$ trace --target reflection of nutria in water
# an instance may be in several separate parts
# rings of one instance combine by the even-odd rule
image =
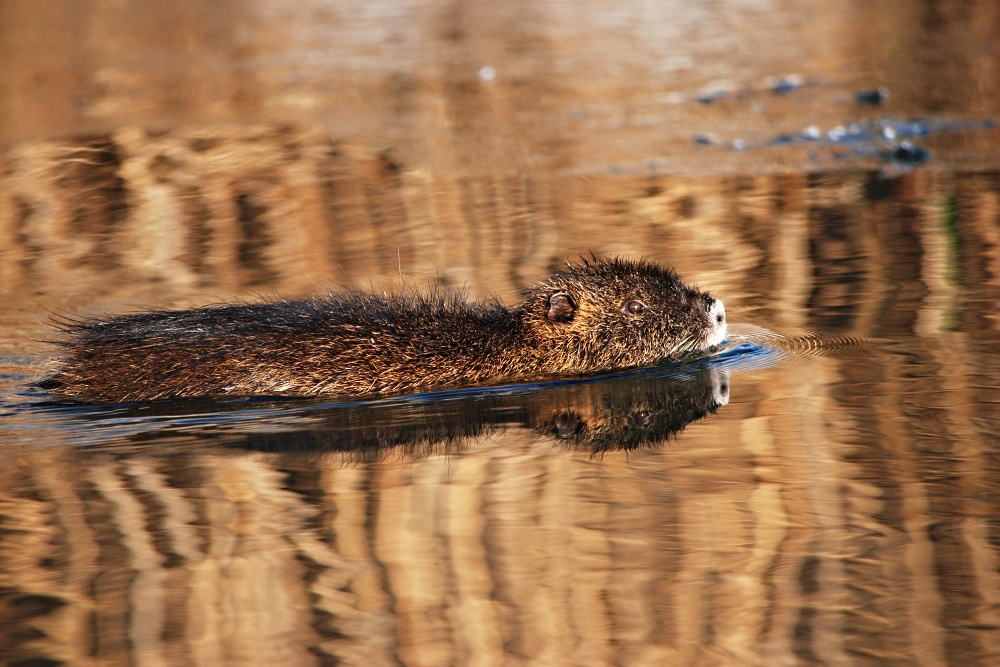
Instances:
[[[564,444],[593,451],[632,449],[662,443],[683,430],[686,425],[709,414],[728,404],[730,393],[728,372],[722,368],[702,368],[685,378],[666,378],[642,375],[587,383],[569,390],[548,392],[547,400],[534,402],[538,405],[530,419],[536,432],[554,437]]]
[[[136,404],[108,412],[102,409],[74,412],[76,418],[92,422],[93,429],[114,432],[123,417],[128,426],[120,431],[121,439],[142,446],[168,445],[186,441],[285,454],[347,454],[346,460],[360,461],[398,455],[413,457],[458,452],[476,446],[479,439],[509,429],[536,433],[539,442],[594,453],[655,447],[678,435],[689,423],[703,418],[730,402],[729,374],[725,368],[696,364],[677,365],[668,370],[656,368],[617,373],[594,378],[527,385],[519,389],[498,391],[482,390],[449,393],[447,400],[417,400],[407,397],[384,400],[253,402],[207,399]]]
[[[445,401],[425,401],[404,403],[366,402],[302,411],[300,424],[284,415],[283,430],[262,427],[242,433],[234,446],[276,452],[349,452],[358,460],[377,458],[395,447],[399,453],[417,455],[457,451],[475,445],[477,438],[510,427],[530,428],[543,440],[570,449],[594,452],[640,449],[659,445],[678,435],[688,424],[712,414],[729,402],[729,374],[724,368],[698,368],[683,377],[660,377],[655,370],[622,377],[611,377],[547,387],[531,391],[458,397]]]
[[[723,303],[682,283],[673,271],[645,261],[590,260],[556,273],[527,291],[523,302],[509,309],[497,302],[467,302],[458,295],[385,295],[354,291],[301,301],[251,304],[132,314],[68,325],[64,366],[42,386],[79,399],[122,402],[173,397],[224,395],[353,395],[406,392],[421,389],[488,384],[647,365],[672,355],[709,348],[722,342],[727,331]]]

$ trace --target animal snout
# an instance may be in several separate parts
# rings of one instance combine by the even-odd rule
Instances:
[[[705,341],[709,347],[717,345],[721,343],[725,340],[727,331],[727,324],[724,303],[720,300],[716,299],[712,299],[708,307],[708,316],[710,328],[710,332]]]

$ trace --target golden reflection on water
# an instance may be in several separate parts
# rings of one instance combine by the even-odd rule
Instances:
[[[767,324],[784,333],[788,354],[764,365],[734,361],[729,404],[654,447],[592,455],[593,447],[568,448],[553,440],[582,410],[529,411],[500,402],[485,428],[473,424],[459,447],[391,448],[371,457],[294,448],[295,419],[336,440],[353,431],[365,438],[466,423],[469,412],[430,405],[415,416],[389,404],[381,413],[293,413],[280,405],[242,430],[228,430],[216,407],[159,421],[153,412],[91,414],[48,408],[22,386],[52,360],[52,350],[8,328],[12,349],[26,352],[3,362],[20,384],[7,385],[1,487],[4,657],[215,664],[296,664],[314,659],[352,664],[511,662],[565,664],[844,662],[987,664],[996,650],[997,530],[997,319],[997,174],[919,171],[892,178],[866,171],[724,177],[553,177],[548,180],[448,179],[416,175],[378,152],[332,150],[321,134],[254,128],[214,135],[215,146],[181,130],[156,137],[130,134],[130,165],[75,159],[85,142],[45,142],[13,153],[6,222],[16,228],[4,279],[19,295],[87,309],[127,309],[129,298],[165,306],[252,295],[263,288],[292,296],[313,290],[318,275],[397,282],[399,272],[508,297],[575,243],[676,258],[681,271],[727,300],[733,319]],[[43,321],[44,313],[14,299],[9,322]],[[159,224],[170,230],[171,246],[140,241]]]
[[[1000,212],[996,130],[930,135],[931,163],[915,169],[813,145],[730,150],[691,142],[697,131],[760,142],[784,132],[883,116],[980,118],[996,114],[996,8],[990,3],[865,7],[822,2],[598,7],[584,4],[372,3],[354,13],[320,2],[293,12],[264,1],[218,7],[60,4],[45,15],[19,0],[0,4],[0,193],[0,660],[9,664],[552,664],[824,664],[991,665],[1000,656],[999,356]],[[440,285],[510,300],[554,265],[588,252],[657,258],[720,298],[747,336],[707,362],[561,386],[525,387],[348,405],[286,403],[166,404],[110,407],[55,404],[27,386],[55,362],[48,313],[97,313],[313,293],[342,283]],[[878,83],[894,93],[884,109],[865,110],[851,104],[855,90]],[[801,72],[807,85],[788,96],[768,91],[765,76]],[[707,105],[695,99],[712,82],[728,96]]]

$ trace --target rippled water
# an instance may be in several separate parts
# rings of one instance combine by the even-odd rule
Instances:
[[[76,3],[10,2],[0,4],[0,640],[0,663],[23,666],[69,664],[993,665],[1000,659],[1000,173],[997,9],[990,3],[671,2],[622,4],[377,2],[349,10],[330,3]],[[730,338],[711,355],[593,377],[372,398],[183,400],[115,405],[74,405],[33,386],[59,363],[52,318],[313,294],[343,285],[460,288],[509,303],[552,268],[587,253],[655,258],[727,303]]]

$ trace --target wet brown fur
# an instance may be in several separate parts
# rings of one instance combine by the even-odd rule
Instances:
[[[65,327],[67,357],[61,369],[42,385],[80,400],[124,402],[188,396],[237,395],[357,395],[488,384],[647,365],[672,355],[705,348],[711,325],[706,311],[715,301],[706,294],[683,285],[674,272],[647,261],[589,260],[555,273],[527,291],[523,302],[509,309],[498,302],[468,302],[460,295],[376,294],[354,290],[301,301],[246,304],[121,315],[102,320],[78,322]],[[636,298],[649,307],[639,315],[623,312],[623,305]]]

